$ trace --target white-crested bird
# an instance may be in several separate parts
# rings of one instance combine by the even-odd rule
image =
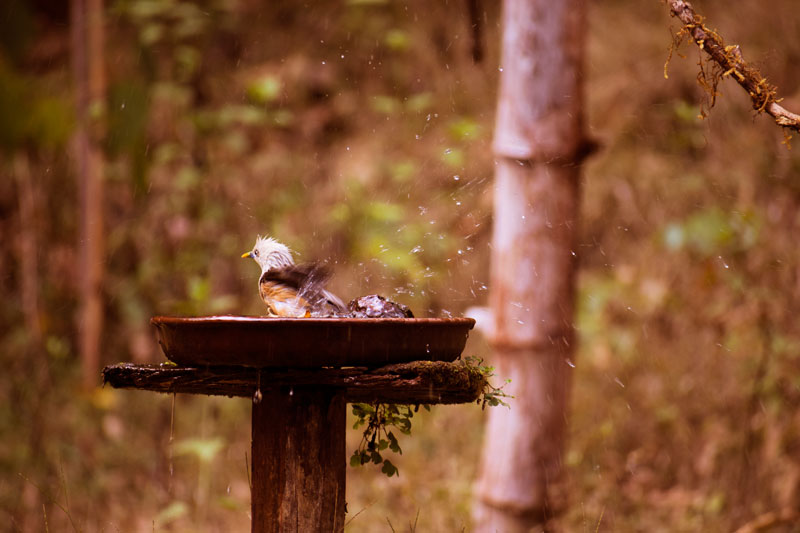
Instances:
[[[267,306],[269,315],[281,317],[321,317],[342,316],[347,314],[346,307],[339,298],[323,288],[330,276],[326,268],[316,264],[307,264],[295,265],[289,247],[272,238],[258,236],[253,250],[240,257],[254,259],[262,269],[258,284],[260,296]]]

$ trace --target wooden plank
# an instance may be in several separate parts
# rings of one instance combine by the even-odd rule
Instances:
[[[344,529],[346,464],[345,443],[345,418],[346,402],[343,394],[334,388],[305,387],[280,388],[263,394],[260,401],[253,404],[252,419],[252,479],[251,500],[253,533],[281,533],[296,532],[323,533],[340,532]]]
[[[123,363],[106,367],[103,372],[104,382],[115,388],[139,389],[167,393],[186,393],[246,397],[252,397],[259,386],[262,393],[289,387],[310,386],[323,386],[343,389],[346,402],[379,402],[413,404],[417,403],[436,404],[468,403],[478,399],[486,384],[486,377],[475,368],[460,362],[455,363],[418,361],[374,369],[356,368],[301,370],[258,369],[245,367],[210,367],[196,368],[167,365],[138,365]]]

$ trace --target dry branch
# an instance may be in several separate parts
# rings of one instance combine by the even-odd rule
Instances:
[[[744,60],[738,46],[726,46],[718,33],[708,28],[704,23],[704,18],[696,14],[690,3],[681,0],[668,0],[672,15],[679,19],[683,25],[682,32],[688,33],[694,41],[721,69],[722,77],[731,76],[742,87],[748,92],[754,107],[758,112],[765,112],[772,116],[779,126],[792,129],[800,132],[800,115],[790,112],[778,104],[779,100],[776,94],[776,87],[770,85],[757,69]]]
[[[189,393],[215,395],[252,397],[257,390],[266,391],[296,387],[332,387],[344,389],[347,402],[380,402],[410,404],[467,403],[477,400],[486,385],[486,378],[478,369],[459,363],[431,362],[423,361],[382,367],[377,369],[354,368],[302,370],[280,369],[258,369],[246,367],[210,367],[196,368],[167,365],[139,365],[123,363],[106,367],[103,371],[104,382],[115,388],[128,388],[170,393]]]

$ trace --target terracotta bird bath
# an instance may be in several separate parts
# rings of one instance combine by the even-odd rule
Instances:
[[[157,316],[150,321],[158,330],[159,342],[170,363],[158,365],[116,364],[103,369],[104,382],[116,388],[131,388],[169,393],[187,393],[253,397],[251,497],[252,532],[338,532],[344,529],[347,454],[345,448],[346,406],[347,402],[377,402],[407,404],[463,403],[475,401],[486,385],[485,376],[476,369],[457,362],[475,321],[469,318],[270,318],[225,316],[183,318]]]

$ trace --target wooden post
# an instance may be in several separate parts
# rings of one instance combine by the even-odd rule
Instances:
[[[345,441],[346,401],[343,389],[312,387],[286,387],[281,390],[265,392],[259,402],[252,405],[252,476],[251,501],[253,533],[315,532],[336,533],[344,530],[346,464]]]

